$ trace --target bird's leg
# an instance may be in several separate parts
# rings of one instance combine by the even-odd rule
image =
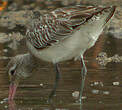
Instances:
[[[82,54],[81,56],[81,63],[82,67],[81,72],[82,79],[81,82],[80,95],[80,100],[79,98],[80,104],[82,104],[82,96],[84,87],[85,79],[87,71],[87,68],[86,68],[84,60]]]
[[[55,66],[56,75],[55,80],[54,86],[52,91],[51,92],[49,96],[48,102],[50,102],[51,98],[55,95],[57,86],[58,86],[58,84],[60,77],[60,73],[58,64],[53,65]]]

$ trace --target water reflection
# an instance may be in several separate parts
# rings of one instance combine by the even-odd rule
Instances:
[[[8,110],[17,110],[15,101],[9,101],[8,104]]]

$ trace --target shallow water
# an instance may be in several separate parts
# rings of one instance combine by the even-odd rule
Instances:
[[[6,72],[6,66],[9,60],[10,59],[2,59],[4,60],[0,60],[0,110],[80,110],[80,106],[78,102],[77,104],[78,99],[76,99],[71,95],[75,91],[79,91],[80,89],[80,82],[81,78],[80,71],[80,65],[79,61],[73,62],[75,61],[70,61],[64,62],[60,64],[61,74],[61,79],[59,83],[59,85],[57,89],[56,95],[53,99],[51,104],[47,103],[48,96],[50,92],[52,89],[55,77],[55,73],[52,64],[42,62],[39,69],[37,70],[36,74],[32,77],[26,80],[23,80],[19,86],[17,90],[16,96],[14,102],[5,102],[2,100],[8,97],[8,89],[9,83],[8,76]],[[102,51],[106,52],[109,56],[116,54],[122,55],[122,40],[120,40],[110,37],[101,35],[100,39],[97,42],[95,46],[87,51],[84,56],[85,62],[88,70],[86,78],[84,91],[83,94],[83,104],[82,109],[85,110],[121,110],[122,108],[122,63],[109,63],[105,66],[100,66],[95,59],[98,54]],[[18,50],[14,51],[8,48],[7,45],[9,44],[0,44],[0,56],[8,56],[6,57],[14,56],[19,53],[24,53],[22,52],[26,51],[22,45],[20,45]]]

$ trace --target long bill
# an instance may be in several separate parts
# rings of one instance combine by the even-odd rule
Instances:
[[[9,90],[9,94],[8,99],[9,101],[14,99],[15,93],[16,95],[16,91],[18,84],[16,83],[12,83],[14,82],[10,83]]]

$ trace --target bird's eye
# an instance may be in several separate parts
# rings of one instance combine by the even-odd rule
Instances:
[[[9,70],[9,75],[15,75],[16,69],[16,65],[13,65]]]
[[[10,73],[12,75],[16,74],[15,73],[15,70],[11,70]]]

